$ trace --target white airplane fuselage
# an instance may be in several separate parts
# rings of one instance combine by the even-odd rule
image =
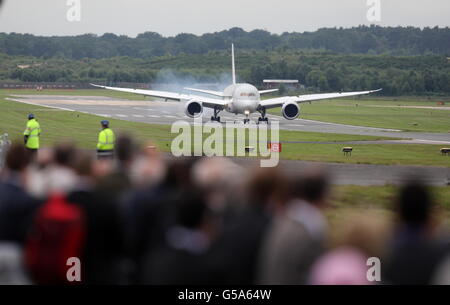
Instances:
[[[257,111],[260,103],[260,94],[257,88],[250,84],[242,83],[244,84],[234,84],[227,87],[224,91],[225,100],[229,99],[229,103],[226,105],[225,110],[231,113],[238,114],[243,114],[248,115]]]

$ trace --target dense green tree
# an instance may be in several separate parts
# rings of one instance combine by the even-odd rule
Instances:
[[[44,37],[14,33],[8,34],[0,33],[0,52],[12,55],[24,55],[49,58],[58,56],[75,59],[88,58],[101,58],[123,56],[146,58],[153,56],[162,56],[166,54],[177,55],[182,53],[189,54],[205,54],[214,50],[224,51],[229,49],[233,41],[240,50],[257,50],[286,52],[294,50],[319,51],[352,54],[382,54],[403,55],[450,54],[450,28],[428,28],[400,27],[361,26],[346,29],[340,28],[323,28],[314,32],[273,34],[263,30],[255,30],[247,32],[240,28],[234,28],[218,32],[205,34],[200,36],[184,33],[178,35],[174,37],[164,37],[157,33],[147,32],[140,34],[135,38],[107,33],[101,36],[90,34],[68,37]]]

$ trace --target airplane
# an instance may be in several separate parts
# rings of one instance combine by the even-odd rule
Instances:
[[[383,89],[364,91],[312,94],[293,96],[288,96],[272,98],[261,100],[261,95],[277,91],[279,89],[259,90],[253,85],[246,83],[236,83],[236,76],[234,49],[234,43],[231,47],[232,63],[232,84],[225,88],[223,92],[218,91],[189,88],[183,89],[193,92],[197,92],[211,96],[211,97],[162,91],[101,86],[102,85],[90,84],[93,86],[110,90],[138,94],[171,100],[186,102],[184,109],[186,115],[191,118],[202,116],[204,107],[213,109],[215,111],[210,120],[220,122],[220,118],[219,113],[224,110],[231,113],[245,115],[244,124],[251,122],[249,118],[251,113],[259,112],[261,116],[258,119],[258,123],[263,122],[268,123],[268,119],[266,116],[266,110],[272,108],[281,107],[281,113],[284,118],[288,120],[294,120],[300,116],[300,108],[298,104],[308,102],[327,99],[364,95],[380,91]]]

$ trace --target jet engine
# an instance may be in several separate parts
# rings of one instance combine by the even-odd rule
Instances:
[[[297,103],[293,102],[286,102],[282,107],[282,114],[284,118],[288,120],[292,120],[296,119],[299,115],[300,113],[300,109]]]
[[[185,113],[188,117],[193,118],[199,117],[202,113],[203,111],[203,107],[201,103],[197,101],[193,100],[189,101],[188,101],[185,106]]]

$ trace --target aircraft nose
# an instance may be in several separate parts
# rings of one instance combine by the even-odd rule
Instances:
[[[258,104],[259,103],[255,100],[252,100],[248,99],[244,101],[245,109],[252,112],[257,108]]]

